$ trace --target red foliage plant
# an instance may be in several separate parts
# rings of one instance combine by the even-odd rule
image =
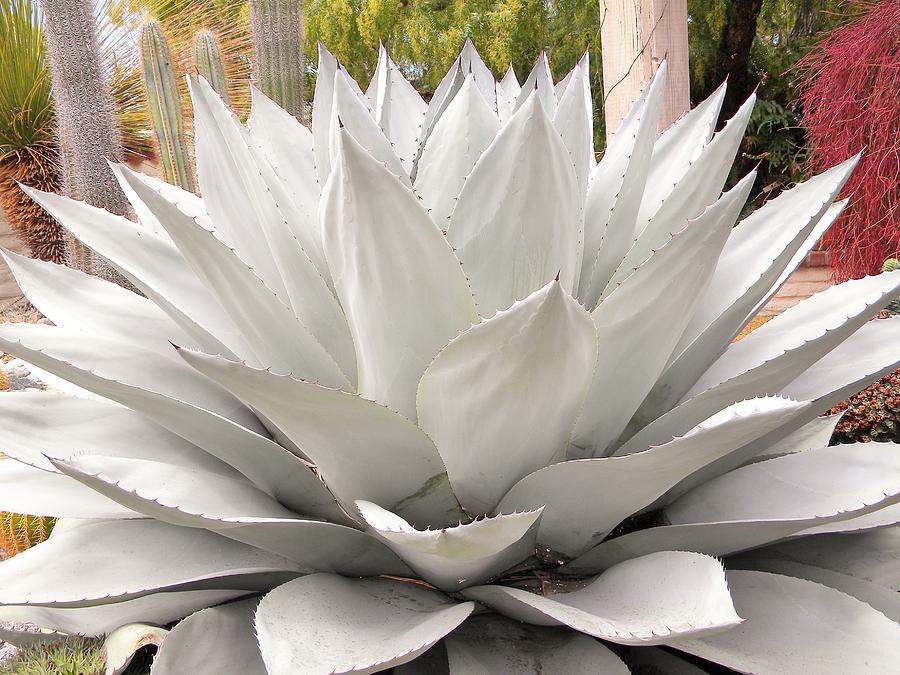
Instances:
[[[810,151],[809,169],[818,172],[861,152],[862,158],[844,191],[853,196],[850,205],[825,238],[836,277],[840,281],[878,272],[882,262],[900,249],[900,94],[900,0],[865,2],[865,12],[850,23],[829,33],[815,48],[798,63],[800,100]]]

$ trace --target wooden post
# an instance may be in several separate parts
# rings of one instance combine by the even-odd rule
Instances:
[[[690,108],[687,29],[687,0],[599,0],[600,9],[605,115],[607,139],[616,129],[664,57],[668,60],[668,78],[658,128],[664,131]]]

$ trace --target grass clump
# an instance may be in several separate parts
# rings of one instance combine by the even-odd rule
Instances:
[[[82,638],[71,638],[59,643],[23,648],[8,662],[2,665],[4,675],[103,675],[105,668],[104,660],[102,656],[102,641]]]

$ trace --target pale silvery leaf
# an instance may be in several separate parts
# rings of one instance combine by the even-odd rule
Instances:
[[[155,351],[168,358],[172,356],[170,341],[182,343],[189,347],[196,345],[179,326],[149,300],[118,285],[69,267],[26,257],[0,248],[0,254],[12,272],[21,291],[40,312],[57,326],[88,331]]]
[[[38,605],[50,607],[83,607],[136,598],[163,591],[231,589],[257,590],[269,588],[297,575],[300,567],[286,559],[202,530],[182,528],[151,520],[100,521],[75,529],[39,544],[5,561],[0,566],[0,605]],[[120,556],[115,567],[104,564],[110,550],[117,550]]]
[[[0,621],[33,623],[48,628],[70,634],[92,637],[102,637],[121,625],[137,621],[154,623],[164,625],[180,619],[200,609],[246,595],[248,591],[224,589],[159,593],[121,602],[114,602],[85,607],[53,607],[13,605],[0,606]]]
[[[406,79],[388,54],[386,49],[381,44],[376,74],[370,87],[371,93],[367,91],[370,101],[374,97],[373,103],[375,119],[393,146],[407,174],[411,170],[418,151],[418,140],[427,106],[417,91]]]
[[[588,313],[554,280],[543,288],[463,333],[440,352],[423,376],[419,386],[417,402],[420,426],[435,442],[449,473],[450,481],[463,507],[475,513],[490,512],[517,480],[561,457],[593,370],[596,353],[596,335]],[[522,425],[522,419],[530,419],[534,424]]]
[[[324,186],[331,172],[330,149],[330,137],[333,124],[332,117],[334,101],[334,83],[338,65],[337,61],[321,42],[317,42],[318,60],[316,80],[312,112],[312,127],[314,156],[319,185]]]
[[[542,51],[538,57],[529,75],[523,84],[515,105],[516,111],[522,107],[532,92],[536,92],[536,96],[548,117],[552,119],[556,112],[558,102],[546,52]]]
[[[582,70],[580,65],[576,64],[570,75],[570,81],[563,94],[553,118],[553,124],[560,134],[574,164],[582,202],[585,198],[590,171],[594,166],[590,102],[585,100],[585,87],[583,81],[589,75]]]
[[[522,478],[504,497],[497,510],[503,512],[545,506],[537,538],[539,543],[571,556],[577,556],[598,543],[621,521],[651,504],[687,476],[781,424],[805,405],[782,399],[751,401],[739,403],[701,425],[685,436],[646,451],[625,456],[570,461],[551,465]]]
[[[442,590],[453,591],[490,580],[530,556],[534,550],[537,527],[541,514],[540,508],[533,511],[497,516],[436,530],[417,530],[399,516],[370,502],[357,501],[356,506],[373,534],[385,543],[425,580]]]
[[[814,526],[797,533],[798,537],[831,533],[847,533],[858,532],[890,526],[900,523],[900,503],[896,503],[873,512],[860,515],[849,519]]]
[[[300,671],[312,674],[373,673],[411,661],[463,622],[474,610],[475,604],[471,602],[456,604],[441,594],[413,583],[388,580],[353,580],[327,574],[314,574],[297,579],[270,592],[260,602],[255,621],[262,656],[269,675],[292,675]]]
[[[482,586],[466,589],[463,594],[517,620],[540,625],[566,625],[586,634],[616,643],[640,645],[675,644],[689,636],[718,633],[739,624],[742,620],[733,607],[721,564],[715,559],[701,554],[673,551],[666,551],[626,561],[607,570],[582,589],[568,593],[551,593],[546,597],[518,589],[500,586]]]
[[[581,262],[582,219],[577,180],[572,162],[562,140],[535,96],[530,98],[501,129],[468,176],[450,218],[447,238],[456,251],[470,282],[480,314],[486,317],[527,296],[558,276],[565,292],[572,293]]]
[[[518,623],[496,615],[473,616],[444,639],[450,670],[454,675],[483,675],[487,673],[564,673],[568,675],[628,675],[629,670],[613,652],[599,642],[585,635]]]
[[[321,216],[326,255],[339,298],[346,313],[357,354],[359,393],[415,419],[415,392],[420,376],[437,353],[450,339],[479,319],[461,266],[448,243],[410,189],[403,185],[346,133],[342,132],[341,151],[323,195]]]
[[[153,661],[150,675],[181,675],[189,673],[215,672],[221,674],[232,673],[243,675],[267,675],[254,632],[254,615],[260,599],[255,597],[215,607],[209,607],[189,616],[170,631]]]
[[[270,420],[314,462],[328,487],[350,511],[355,500],[362,499],[385,505],[417,523],[438,525],[455,521],[462,516],[447,477],[447,471],[431,439],[407,419],[383,406],[357,396],[203,354],[181,351],[182,355],[192,366],[229,389]]]
[[[0,459],[0,484],[4,485],[0,493],[0,511],[50,517],[103,518],[115,519],[141,517],[137,513],[56,472],[46,471],[12,459]]]
[[[346,321],[337,302],[307,259],[307,272],[311,275],[303,300],[293,303],[285,290],[279,294],[257,275],[250,265],[212,231],[149,188],[135,182],[132,186],[148,206],[156,213],[196,274],[219,299],[225,309],[242,332],[255,358],[255,364],[295,373],[302,377],[319,381],[326,385],[350,389],[350,383],[342,368],[352,377],[355,360]],[[302,266],[297,264],[292,271],[296,276],[303,276]],[[323,343],[328,344],[335,357],[323,347]]]
[[[765,451],[757,455],[755,459],[766,459],[786,454],[795,453],[828,446],[837,424],[841,418],[840,413],[823,417],[817,417],[775,443],[767,447]]]
[[[164,229],[160,224],[158,220],[144,204],[132,189],[129,183],[126,181],[122,172],[123,165],[107,160],[108,165],[131,206],[137,218],[137,222],[142,226],[157,236],[168,241],[168,236]],[[203,201],[198,199],[201,205]],[[140,174],[143,178],[146,175]]]
[[[774,673],[810,671],[829,675],[843,673],[890,672],[900,660],[900,626],[866,604],[848,595],[813,582],[780,575],[749,571],[730,571],[728,581],[738,611],[747,621],[726,634],[683,641],[672,646],[743,672]]]
[[[411,174],[412,179],[416,177],[419,163],[426,144],[437,122],[444,113],[463,85],[466,75],[459,65],[457,61],[444,77],[438,86],[428,105],[423,121],[418,141],[418,153]]]
[[[648,174],[660,107],[667,77],[667,65],[663,61],[648,86],[631,108],[617,131],[610,139],[601,161],[592,168],[585,206],[585,242],[578,296],[587,308],[592,309],[634,240],[637,216]]]
[[[246,353],[248,349],[238,330],[214,296],[206,289],[190,268],[180,252],[171,243],[144,230],[125,218],[60,195],[24,188],[25,192],[57,220],[66,230],[112,265],[152,301],[164,311],[205,349],[225,354]]]
[[[496,84],[497,108],[498,116],[500,124],[505,124],[508,119],[513,115],[515,103],[521,90],[511,63],[502,79]]]
[[[21,648],[42,647],[59,643],[63,641],[68,637],[66,634],[46,629],[42,629],[38,631],[20,630],[8,627],[0,627],[0,640],[16,647]]]
[[[124,673],[138,651],[144,647],[152,645],[158,648],[165,640],[169,631],[164,628],[141,623],[131,623],[119,627],[107,636],[102,646],[102,657],[105,663],[105,675],[120,675]]]
[[[591,316],[598,333],[598,351],[597,364],[581,415],[573,432],[572,443],[579,449],[574,454],[581,457],[605,455],[615,449],[615,442],[663,369],[700,295],[708,284],[731,228],[748,196],[754,177],[752,173],[699,216],[671,234],[668,241],[645,261],[593,310]],[[667,302],[661,305],[657,299],[663,290],[667,291]]]
[[[436,124],[425,145],[419,162],[415,182],[415,191],[421,198],[435,223],[443,230],[447,228],[450,215],[465,181],[476,162],[490,144],[499,129],[499,122],[478,90],[473,75],[469,74],[460,90]]]

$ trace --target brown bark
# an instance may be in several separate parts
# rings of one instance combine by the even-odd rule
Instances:
[[[762,0],[732,0],[728,5],[726,19],[718,49],[718,56],[706,76],[704,84],[705,95],[711,93],[723,80],[728,79],[728,85],[722,109],[722,118],[726,119],[732,116],[757,85],[749,72],[750,50],[756,34],[757,21],[762,5]]]

